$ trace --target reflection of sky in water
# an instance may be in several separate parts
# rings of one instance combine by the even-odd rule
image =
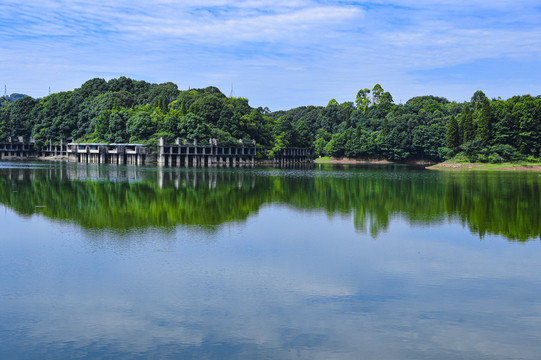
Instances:
[[[482,240],[459,224],[412,225],[398,218],[375,240],[352,229],[350,215],[329,217],[323,212],[305,212],[278,205],[267,205],[242,224],[225,224],[214,231],[199,230],[195,227],[164,230],[149,230],[125,234],[82,231],[74,225],[50,222],[39,216],[23,219],[4,207],[0,209],[1,246],[0,261],[0,353],[26,358],[109,357],[116,358],[184,356],[199,358],[373,358],[504,359],[513,358],[536,359],[541,351],[541,306],[537,299],[541,289],[541,262],[539,242],[511,243],[498,236],[487,236]]]

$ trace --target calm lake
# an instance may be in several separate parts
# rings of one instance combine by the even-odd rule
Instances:
[[[1,162],[0,171],[0,358],[21,359],[109,358],[286,359],[539,359],[541,348],[541,173],[532,172],[438,172],[403,166],[321,166],[304,169],[249,168],[168,168],[36,162]]]

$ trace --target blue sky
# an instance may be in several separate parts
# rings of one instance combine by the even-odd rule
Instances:
[[[248,98],[252,106],[268,106],[272,111],[304,105],[326,105],[329,100],[353,101],[358,90],[379,83],[392,94],[396,103],[407,101],[411,97],[430,94],[458,101],[468,100],[476,90],[482,90],[490,97],[507,97],[524,94],[541,95],[541,3],[537,0],[449,0],[433,1],[377,0],[373,1],[261,0],[228,1],[218,0],[199,1],[147,0],[84,1],[74,0],[1,0],[0,5],[0,85],[6,85],[8,93],[18,92],[40,97],[47,95],[50,87],[52,92],[72,90],[93,77],[110,78],[125,76],[154,83],[173,81],[179,88],[217,86],[226,94]]]

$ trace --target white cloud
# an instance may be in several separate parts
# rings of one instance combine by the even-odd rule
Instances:
[[[0,76],[7,82],[40,82],[67,90],[80,85],[80,79],[109,74],[135,74],[137,78],[152,81],[174,81],[195,86],[218,85],[229,89],[231,82],[247,91],[241,95],[255,100],[255,104],[272,108],[325,103],[331,98],[350,100],[355,88],[370,86],[376,82],[389,84],[387,88],[392,93],[402,91],[396,98],[408,98],[415,95],[411,83],[419,80],[411,71],[439,69],[491,59],[511,59],[517,63],[537,61],[541,58],[541,11],[537,2],[525,0],[514,1],[434,1],[420,0],[413,3],[403,0],[381,1],[359,4],[345,4],[339,1],[322,1],[308,0],[286,1],[255,0],[237,1],[210,0],[203,4],[199,1],[136,1],[121,0],[109,3],[98,1],[19,1],[5,0],[0,5]],[[61,80],[47,73],[43,68],[56,68],[60,65],[67,66]],[[444,97],[457,94],[443,83],[440,88]],[[32,62],[43,64],[32,71]],[[284,96],[289,101],[279,100],[276,96]],[[522,92],[516,87],[508,91]],[[265,88],[255,87],[264,82]],[[28,64],[23,72],[21,64]]]

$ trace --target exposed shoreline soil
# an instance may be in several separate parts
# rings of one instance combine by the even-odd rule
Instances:
[[[414,160],[406,162],[394,162],[382,159],[360,158],[331,158],[318,163],[345,164],[405,164],[425,166],[426,169],[432,170],[455,171],[484,170],[509,171],[541,171],[541,164],[520,164],[506,163],[498,164],[476,163],[467,163],[448,161],[440,163],[435,163],[428,160]]]
[[[338,158],[332,157],[328,160],[322,161],[318,163],[346,164],[403,164],[416,165],[429,166],[437,163],[431,161],[422,159],[418,160],[412,160],[404,162],[396,162],[383,159],[371,158]]]
[[[454,171],[463,170],[481,170],[516,171],[541,171],[541,165],[537,164],[516,164],[508,163],[496,164],[474,163],[443,162],[432,166],[427,167],[427,169],[434,170]]]

